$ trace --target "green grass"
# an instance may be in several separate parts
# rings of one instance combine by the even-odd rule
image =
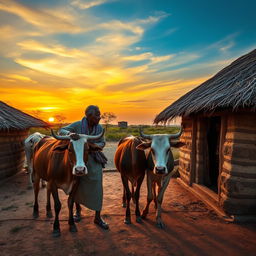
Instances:
[[[118,141],[122,138],[126,136],[131,135],[138,136],[139,134],[139,126],[133,125],[129,126],[126,128],[119,128],[118,126],[114,125],[109,125],[105,134],[106,141]],[[155,134],[176,133],[179,131],[179,127],[173,127],[155,126],[143,125],[142,128],[144,133],[149,134]],[[50,130],[48,130],[41,128],[31,128],[30,130],[30,134],[35,132],[39,132],[43,134],[50,135]],[[57,131],[60,127],[57,125],[52,127],[53,130]]]

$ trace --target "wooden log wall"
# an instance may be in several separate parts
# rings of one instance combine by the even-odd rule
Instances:
[[[0,179],[4,179],[5,178],[13,175],[22,170],[25,158],[24,145],[24,143],[23,143],[25,139],[28,135],[28,130],[17,130],[13,131],[0,131]]]
[[[207,122],[205,118],[206,117],[198,117],[197,122],[196,142],[196,146],[195,151],[196,149],[196,155],[195,178],[194,182],[198,184],[202,184],[209,183],[209,174],[206,170],[210,169],[209,168],[208,163],[209,162],[208,157],[207,136]]]
[[[223,147],[223,159],[222,168],[220,176],[220,204],[227,213],[237,215],[252,215],[256,214],[256,113],[236,113],[228,115],[227,120],[227,130]]]
[[[189,118],[184,118],[183,116],[182,122],[183,128],[183,132],[181,136],[180,141],[184,142],[186,145],[180,148],[179,163],[179,171],[181,179],[187,184],[189,185],[190,183],[190,178],[191,160],[192,140],[192,132],[193,120]]]

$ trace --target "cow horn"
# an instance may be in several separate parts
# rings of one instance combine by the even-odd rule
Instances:
[[[142,132],[142,128],[140,126],[139,129],[139,133],[142,138],[149,139],[151,140],[153,137],[152,135],[147,135]]]
[[[175,139],[181,136],[181,135],[183,131],[183,127],[181,125],[181,128],[179,132],[175,134],[169,134],[168,137],[170,139]]]
[[[51,128],[51,133],[54,138],[58,140],[70,140],[70,137],[67,135],[62,136],[55,134],[53,130]]]
[[[87,138],[87,140],[95,140],[101,138],[104,134],[105,133],[105,129],[103,127],[103,130],[100,134],[96,135],[82,135],[83,136]],[[80,135],[81,137],[81,133]]]

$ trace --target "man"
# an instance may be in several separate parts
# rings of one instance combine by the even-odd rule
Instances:
[[[109,228],[108,224],[101,218],[101,212],[103,195],[102,178],[102,168],[107,160],[103,153],[98,151],[89,153],[87,165],[88,173],[87,175],[80,177],[80,182],[74,197],[74,201],[83,205],[92,210],[95,210],[95,214],[94,223],[105,229]],[[79,134],[97,135],[101,133],[103,129],[99,122],[101,118],[100,113],[99,106],[91,105],[86,108],[85,113],[85,117],[80,121],[75,122],[59,130],[60,135],[65,135],[69,134],[72,139],[75,140],[79,139]],[[90,146],[92,150],[95,143],[102,150],[105,145],[105,140],[103,136],[99,140],[95,141]],[[80,218],[80,209],[78,209],[76,217]]]

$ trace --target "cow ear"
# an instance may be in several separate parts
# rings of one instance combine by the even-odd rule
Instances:
[[[69,144],[62,144],[64,145],[59,145],[54,148],[53,151],[63,151],[68,149]]]
[[[186,144],[180,141],[176,142],[172,142],[170,143],[171,145],[171,147],[179,148],[185,145]]]
[[[151,147],[151,142],[144,142],[140,144],[136,147],[136,149],[141,150],[145,150],[150,147]]]

